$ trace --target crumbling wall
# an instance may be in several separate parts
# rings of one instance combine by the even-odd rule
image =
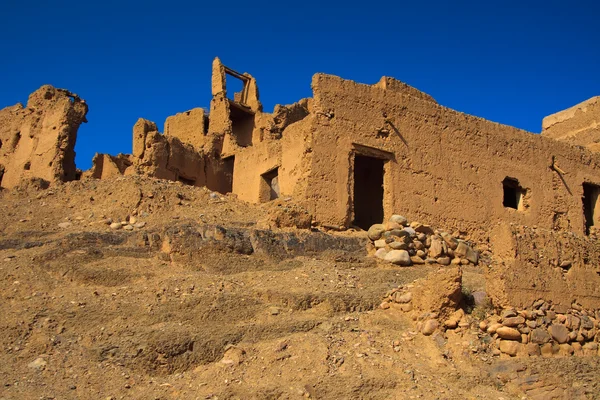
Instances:
[[[281,157],[280,178],[279,182],[282,195],[286,195],[291,196],[299,202],[302,202],[306,198],[308,191],[308,182],[311,171],[310,167],[312,163],[312,137],[311,130],[314,124],[314,115],[308,115],[307,117],[284,128],[281,140]]]
[[[207,143],[207,132],[208,128],[207,123],[208,118],[205,114],[204,108],[195,108],[194,109],[168,117],[165,122],[164,135],[172,137],[176,137],[183,143],[187,143],[198,149],[202,148]]]
[[[0,110],[0,186],[10,188],[19,184],[22,179],[40,178],[49,182],[73,180],[77,178],[75,163],[75,146],[77,131],[82,122],[86,122],[87,106],[84,101],[74,94],[63,89],[57,89],[49,85],[44,85],[29,96],[26,108],[20,104]]]
[[[233,191],[240,199],[251,202],[262,202],[270,200],[266,193],[268,189],[267,181],[269,174],[277,174],[278,187],[280,191],[280,196],[293,196],[300,200],[304,198],[305,192],[302,185],[297,185],[302,179],[305,183],[309,172],[309,166],[311,135],[309,134],[312,124],[309,109],[309,99],[304,99],[299,102],[288,106],[277,105],[273,114],[257,112],[255,118],[255,125],[253,135],[255,140],[251,146],[237,148],[235,152],[235,163],[233,179]]]
[[[595,152],[600,152],[600,97],[599,95],[570,108],[548,116],[543,119],[542,126],[542,135],[574,145],[584,146]]]
[[[131,155],[125,154],[118,154],[117,156],[113,156],[106,154],[96,153],[92,160],[92,166],[89,170],[84,172],[82,178],[107,179],[112,178],[117,176],[124,175],[129,167],[133,165],[132,159]]]
[[[140,118],[133,127],[133,167],[137,173],[162,179],[177,180],[193,185],[200,186],[206,186],[206,177],[204,169],[204,158],[202,153],[195,149],[192,145],[182,142],[179,138],[162,135],[157,129],[155,123]]]
[[[590,152],[531,133],[454,111],[408,91],[387,90],[380,87],[360,84],[332,76],[318,74],[313,77],[315,120],[312,149],[313,153],[306,204],[316,220],[323,224],[347,226],[353,221],[353,171],[355,154],[365,154],[384,159],[384,210],[386,219],[394,212],[399,212],[411,219],[426,220],[433,224],[469,234],[476,240],[486,240],[490,228],[501,221],[550,229],[563,229],[583,234],[584,224],[582,209],[583,182],[600,182],[600,157]],[[516,178],[524,193],[520,209],[505,207],[503,182],[507,177]]]
[[[567,232],[557,232],[544,229],[506,224],[495,226],[491,234],[491,244],[494,256],[492,265],[487,271],[486,281],[487,293],[496,307],[527,307],[535,301],[541,299],[569,307],[575,303],[587,308],[600,309],[600,243],[596,237],[590,238]]]

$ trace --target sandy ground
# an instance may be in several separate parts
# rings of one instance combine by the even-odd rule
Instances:
[[[268,226],[268,217],[275,208],[287,207],[286,201],[261,206],[251,205],[198,188],[136,176],[107,181],[79,181],[40,190],[33,184],[16,190],[0,192],[0,399],[417,399],[443,399],[600,398],[600,363],[597,357],[535,358],[520,359],[498,358],[481,350],[480,339],[474,331],[438,333],[428,337],[415,333],[413,320],[394,309],[378,309],[383,295],[390,289],[424,276],[438,266],[400,268],[367,258],[363,252],[324,251],[319,253],[284,256],[257,252],[248,254],[197,239],[203,226],[216,224],[245,231]],[[463,285],[470,290],[480,290],[486,285],[481,268],[473,267],[463,270]],[[125,221],[132,216],[144,225],[130,231],[111,229],[107,222]],[[347,232],[339,237],[362,237],[363,232]]]

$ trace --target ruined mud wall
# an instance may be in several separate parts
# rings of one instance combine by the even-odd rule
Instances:
[[[207,143],[207,134],[208,127],[207,125],[208,119],[203,108],[195,108],[194,109],[168,117],[165,122],[164,132],[165,136],[176,137],[183,143],[189,144],[198,149],[202,148]]]
[[[597,96],[560,112],[551,115],[544,118],[542,125],[542,135],[574,145],[584,146],[595,152],[600,152],[600,96]]]
[[[289,106],[277,105],[273,114],[258,112],[255,117],[255,126],[252,135],[254,139],[252,145],[245,147],[238,147],[235,152],[235,163],[233,177],[233,191],[240,199],[255,203],[269,201],[269,187],[262,176],[270,172],[277,171],[278,181],[281,196],[303,197],[305,192],[297,185],[301,178],[305,180],[308,172],[310,152],[306,149],[310,147],[310,129],[312,124],[308,109],[308,98]]]
[[[133,147],[133,168],[137,173],[162,179],[177,180],[196,186],[206,186],[206,177],[204,169],[204,158],[202,153],[197,150],[191,145],[183,142],[178,138],[161,134],[154,123],[140,118],[134,126],[133,131],[134,142]]]
[[[82,178],[107,179],[119,176],[124,175],[129,167],[133,165],[132,159],[131,155],[125,154],[118,154],[117,156],[113,156],[106,154],[96,153],[92,161],[92,167],[83,173]]]
[[[565,306],[570,306],[575,303],[587,308],[595,309],[600,308],[600,244],[597,237],[589,238],[566,232],[557,232],[536,228],[505,224],[500,224],[492,230],[492,248],[494,256],[493,263],[486,276],[487,292],[495,306],[502,307],[512,306],[527,307],[535,301],[541,299]]]
[[[320,223],[348,226],[353,218],[353,154],[370,153],[385,159],[384,192],[384,206],[385,218],[396,212],[421,221],[470,234],[476,240],[487,240],[489,229],[500,221],[509,221],[517,224],[584,233],[584,221],[582,210],[583,181],[600,182],[600,156],[551,139],[468,115],[438,105],[422,96],[415,96],[412,90],[386,90],[379,87],[360,84],[332,76],[318,74],[313,77],[315,120],[312,148],[311,175],[304,204]],[[515,177],[526,191],[522,211],[503,206],[503,180],[507,177]],[[564,175],[549,168],[553,159]]]
[[[30,95],[26,108],[20,104],[0,110],[0,187],[10,188],[18,185],[21,180],[35,177],[50,182],[75,180],[77,174],[75,164],[75,146],[77,131],[82,122],[86,122],[87,104],[76,95],[62,89],[58,89],[46,84]]]

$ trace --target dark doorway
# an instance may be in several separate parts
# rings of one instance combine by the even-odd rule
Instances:
[[[356,154],[354,162],[354,219],[353,224],[363,229],[367,230],[372,225],[378,223],[382,223],[384,215],[383,204],[383,198],[384,190],[383,186],[384,166],[385,160]]]
[[[596,210],[597,202],[600,192],[600,186],[594,184],[588,183],[583,183],[583,199],[582,197],[584,214],[585,224],[585,232],[588,236],[590,232],[590,228],[596,225],[596,219],[599,217],[596,214]]]
[[[523,200],[525,192],[525,189],[521,187],[518,180],[514,178],[507,177],[502,181],[503,189],[503,207],[510,208],[518,210],[523,210]]]
[[[278,199],[280,195],[280,192],[278,180],[278,167],[266,173],[261,175],[262,179],[261,185],[260,200],[262,202]]]
[[[232,132],[237,144],[241,147],[247,147],[252,145],[252,137],[255,124],[254,121],[254,114],[251,110],[237,104],[230,102],[230,115]]]
[[[223,159],[223,168],[224,172],[223,174],[224,178],[223,183],[223,189],[222,193],[231,193],[233,190],[233,181],[234,171],[235,157],[231,156]]]

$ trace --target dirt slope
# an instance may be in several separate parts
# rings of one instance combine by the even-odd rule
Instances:
[[[295,399],[299,398],[342,399],[424,398],[428,399],[599,398],[598,357],[498,359],[480,350],[479,338],[468,331],[427,337],[415,332],[413,321],[392,309],[382,310],[377,307],[388,290],[426,275],[439,266],[400,268],[365,257],[362,245],[365,233],[353,232],[331,236],[292,230],[266,230],[274,213],[293,214],[295,208],[286,201],[256,207],[202,189],[164,181],[132,177],[106,181],[79,181],[40,190],[33,184],[0,194],[0,399]],[[482,289],[482,271],[475,267],[464,271],[464,284],[472,289]],[[112,229],[108,223],[129,222],[132,230]]]

